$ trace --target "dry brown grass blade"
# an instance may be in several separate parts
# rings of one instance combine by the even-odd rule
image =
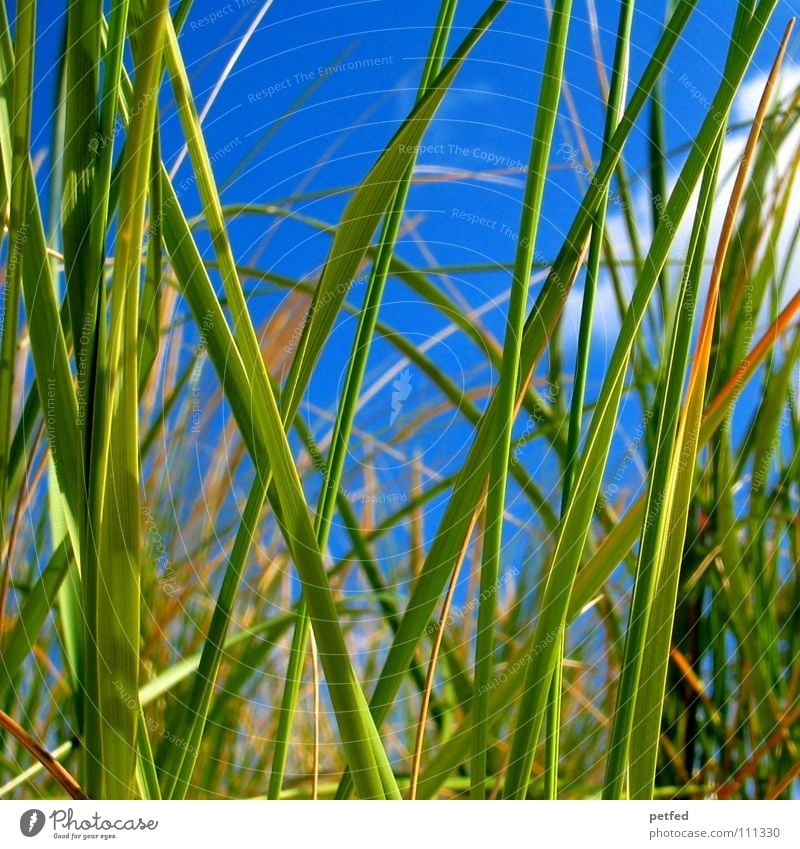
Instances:
[[[778,52],[764,88],[745,148],[725,216],[712,269],[709,291],[700,328],[697,348],[689,377],[684,416],[693,392],[702,392],[706,376],[713,342],[721,280],[724,266],[750,170],[750,167],[765,120],[795,21],[791,19],[787,26]]]
[[[763,757],[773,749],[788,739],[791,729],[800,719],[800,704],[796,704],[792,709],[788,710],[780,720],[776,728],[763,744],[756,749],[746,763],[735,773],[731,779],[718,790],[717,798],[721,800],[730,799],[742,786],[747,779],[755,773]]]
[[[2,710],[0,710],[0,726],[10,734],[45,768],[72,799],[77,800],[87,800],[89,797],[70,773],[54,758],[52,754]]]
[[[443,604],[439,625],[436,631],[428,666],[416,734],[410,781],[409,800],[415,800],[418,786],[425,732],[436,667],[442,644],[445,629],[462,565],[466,556],[472,534],[481,509],[474,512],[460,553],[453,571]],[[480,501],[481,506],[485,504],[486,487],[484,487],[484,494]]]
[[[781,794],[789,788],[792,783],[800,774],[800,761],[797,761],[789,771],[778,783],[772,791],[767,795],[767,800],[776,800],[780,798]]]

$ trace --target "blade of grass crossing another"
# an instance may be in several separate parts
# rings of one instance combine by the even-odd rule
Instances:
[[[233,342],[248,370],[249,403],[242,397],[239,409],[244,417],[239,423],[241,431],[258,429],[265,453],[255,452],[253,458],[262,487],[267,488],[271,473],[281,510],[276,517],[308,596],[307,600],[314,620],[319,623],[321,656],[343,744],[359,765],[360,794],[365,797],[383,797],[384,789],[381,776],[390,773],[388,760],[381,746],[348,654],[328,581],[276,399],[247,308],[225,226],[210,160],[175,33],[168,21],[167,30],[167,57],[176,100],[199,190],[222,274],[223,283],[233,317]],[[206,290],[203,295],[207,303],[219,305],[204,269],[201,274],[192,277],[189,285],[201,284]],[[177,771],[165,795],[170,798],[185,785],[185,776]],[[164,207],[174,216],[176,207],[168,207],[172,186],[164,187]],[[224,333],[226,322],[211,324],[209,336]],[[214,363],[221,375],[225,363]],[[186,752],[181,752],[182,763],[186,758]],[[203,311],[196,319],[203,321]]]
[[[283,424],[270,422],[268,416],[280,420],[276,405],[270,409],[254,403],[250,378],[228,325],[173,188],[162,164],[162,185],[164,200],[164,232],[165,242],[184,295],[197,322],[205,327],[207,351],[221,381],[244,440],[253,459],[273,465],[276,449],[281,451],[278,471],[285,476],[282,486],[284,497],[288,487],[300,488],[299,478],[290,457]],[[331,691],[344,725],[340,730],[344,741],[349,733],[362,742],[358,758],[368,764],[361,776],[361,791],[366,795],[382,795],[382,787],[372,761],[372,746],[367,732],[359,737],[355,728],[360,726],[359,687],[348,659],[337,616],[327,608],[334,603],[315,539],[310,546],[306,530],[303,543],[295,560],[304,585],[308,585],[309,608],[314,616],[321,619],[327,647],[334,646],[322,654],[323,668],[329,683],[334,680],[340,685]],[[170,783],[164,789],[164,798],[174,798],[175,792],[188,787],[181,765],[188,753],[182,749],[177,754],[178,762],[167,777]],[[261,487],[266,491],[270,481],[261,466]],[[308,515],[303,501],[301,514],[295,509],[295,522]],[[277,518],[282,519],[281,501],[273,501]],[[293,539],[284,525],[282,529],[288,540]],[[348,714],[342,707],[343,703],[352,705]],[[309,522],[308,533],[314,535]]]
[[[470,770],[472,799],[484,799],[489,740],[488,729],[488,688],[494,665],[494,636],[497,586],[499,581],[508,469],[520,371],[520,353],[529,287],[545,185],[560,97],[571,11],[571,0],[561,0],[555,4],[551,20],[549,41],[545,60],[527,176],[504,341],[499,383],[497,390],[497,408],[491,457],[481,571],[475,656],[473,711],[475,719],[473,748]]]
[[[352,429],[380,306],[401,224],[416,159],[414,154],[401,177],[385,222],[360,315],[331,440],[330,455],[324,471],[322,489],[316,516],[315,529],[321,551],[326,548],[349,445]],[[293,637],[280,713],[269,790],[269,798],[280,799],[294,713],[300,687],[302,669],[312,631],[306,607],[302,602]],[[425,95],[432,80],[439,72],[457,5],[456,0],[444,0],[441,5],[418,93],[418,101]]]
[[[530,645],[535,653],[535,663],[528,663],[525,672],[525,685],[512,738],[512,747],[505,793],[510,797],[524,799],[529,782],[535,749],[538,743],[555,657],[555,640],[564,628],[571,592],[593,516],[611,443],[633,342],[696,185],[724,127],[719,117],[726,115],[740,85],[749,62],[778,0],[762,0],[752,23],[744,32],[706,117],[696,137],[655,234],[643,271],[632,296],[602,387],[576,472],[574,491],[561,522]]]
[[[561,508],[563,512],[571,496],[575,464],[579,449],[588,373],[595,297],[599,278],[604,241],[608,198],[607,194],[602,200],[593,224],[584,289],[569,419],[566,460],[562,481]],[[608,146],[621,117],[626,95],[629,61],[631,29],[635,4],[634,0],[623,0],[620,10],[611,82],[606,110],[603,153],[607,152]],[[556,798],[558,782],[559,736],[558,731],[561,713],[561,672],[566,638],[562,631],[557,648],[556,668],[551,690],[548,720],[547,753],[545,767],[545,797]]]

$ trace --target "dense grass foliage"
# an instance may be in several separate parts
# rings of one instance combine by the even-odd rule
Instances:
[[[699,0],[672,1],[643,62],[636,1],[523,3],[542,56],[519,41],[526,88],[505,93],[524,117],[528,162],[498,156],[475,169],[431,169],[418,155],[448,127],[436,114],[459,94],[458,76],[503,27],[511,4],[494,0],[473,17],[454,0],[417,11],[430,35],[412,106],[353,185],[265,197],[247,174],[276,136],[326,84],[325,75],[306,75],[289,108],[246,152],[232,143],[224,180],[206,122],[272,3],[252,3],[215,88],[199,95],[185,51],[186,21],[210,23],[207,4],[190,0],[77,0],[58,5],[64,45],[58,56],[39,50],[42,22],[53,9],[34,0],[0,4],[0,207],[3,211],[0,382],[0,796],[62,798],[791,798],[800,788],[800,575],[797,239],[800,91],[783,72],[792,29],[779,0],[732,2],[721,77],[711,86],[681,64],[697,18],[715,5]],[[452,208],[453,186],[502,189],[514,204],[509,254],[495,255],[452,239],[443,265],[425,231],[416,192]],[[577,27],[591,32],[601,125],[581,122],[567,69]],[[667,146],[668,103],[675,84],[703,109],[681,148]],[[55,67],[59,82],[47,149],[32,134],[42,66]],[[552,180],[566,171],[578,187],[564,227],[553,237]],[[307,271],[286,273],[274,240],[280,230],[307,254]],[[499,222],[455,206],[451,215],[478,240]],[[756,81],[758,105],[736,126],[737,103]],[[240,249],[241,227],[258,234],[256,251]],[[414,303],[413,321],[390,307],[395,297]],[[773,68],[753,74],[759,50]]]

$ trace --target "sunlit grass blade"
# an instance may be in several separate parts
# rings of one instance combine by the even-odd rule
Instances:
[[[646,635],[643,641],[647,648],[641,664],[631,734],[636,740],[636,750],[629,760],[629,793],[631,798],[652,798],[660,737],[663,697],[678,587],[699,442],[699,432],[717,313],[721,275],[752,158],[793,24],[790,23],[762,95],[732,191],[716,252],[706,303],[686,393],[686,399],[670,455],[670,467],[658,524],[662,537],[657,547],[655,568],[656,580],[650,610],[645,622]]]
[[[85,694],[87,791],[96,798],[131,798],[135,792],[139,665],[141,533],[139,477],[138,344],[140,272],[140,256],[149,183],[150,160],[157,108],[156,92],[161,78],[163,36],[167,17],[166,4],[158,0],[148,4],[132,36],[136,63],[134,95],[143,107],[131,118],[120,168],[120,203],[124,213],[119,223],[114,271],[110,293],[110,318],[107,347],[97,351],[90,478],[90,526],[93,537],[84,566],[84,612],[86,619],[86,666],[90,667]],[[106,321],[103,309],[97,320]]]

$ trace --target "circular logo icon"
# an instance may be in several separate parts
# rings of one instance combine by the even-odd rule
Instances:
[[[30,837],[38,835],[44,827],[45,821],[45,815],[41,810],[35,809],[30,809],[22,814],[20,821],[20,829],[23,835]]]

